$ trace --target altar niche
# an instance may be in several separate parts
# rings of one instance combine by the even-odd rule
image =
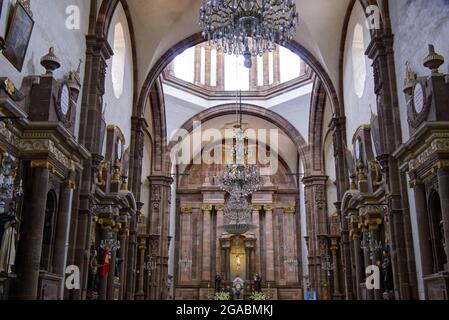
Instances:
[[[246,252],[244,243],[245,237],[240,236],[236,236],[231,239],[230,262],[231,271],[230,269],[231,277],[231,281],[237,278],[241,278],[246,281],[250,279],[246,279],[246,267],[247,269],[246,260]]]

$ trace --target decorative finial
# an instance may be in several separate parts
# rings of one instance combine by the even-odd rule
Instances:
[[[417,73],[412,70],[410,61],[406,61],[405,65],[406,67],[406,72],[404,81],[404,85],[403,92],[407,94],[412,94],[413,88],[417,79]]]
[[[46,74],[48,75],[52,75],[54,71],[61,67],[61,64],[59,59],[54,53],[54,47],[50,47],[48,53],[41,58],[41,64],[46,70]]]
[[[435,52],[435,48],[433,44],[429,44],[428,49],[429,47],[429,53],[427,57],[425,58],[424,62],[424,66],[431,70],[433,75],[434,74],[438,74],[439,72],[439,68],[444,62],[445,61],[443,56]]]

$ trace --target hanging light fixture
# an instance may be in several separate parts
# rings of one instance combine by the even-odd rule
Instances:
[[[235,138],[236,142],[233,148],[233,163],[226,165],[223,173],[219,179],[219,184],[222,189],[227,192],[236,199],[246,197],[257,191],[263,185],[263,179],[257,166],[257,165],[248,163],[248,148],[245,147],[245,134],[242,127],[242,110],[241,91],[240,94],[240,104],[239,121]]]
[[[225,218],[238,223],[248,221],[251,213],[251,209],[247,199],[244,197],[239,197],[231,196],[225,205],[224,210],[224,216]]]
[[[287,41],[292,39],[296,31],[299,18],[296,8],[295,0],[203,0],[200,9],[200,25],[203,37],[216,47],[217,50],[223,50],[224,53],[244,56],[245,60],[245,66],[250,69],[252,65],[251,57],[263,54],[275,50],[276,44],[285,45]]]

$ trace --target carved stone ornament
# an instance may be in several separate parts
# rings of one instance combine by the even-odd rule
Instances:
[[[208,204],[204,204],[203,206],[202,204],[202,211],[210,211],[208,212],[212,211],[213,208],[212,205]]]
[[[292,214],[296,213],[296,209],[295,206],[289,206],[284,208],[284,213],[288,214]]]
[[[180,212],[181,210],[181,214],[191,214],[193,211],[191,207],[183,206],[182,205]]]
[[[449,137],[444,138],[443,138],[433,140],[430,146],[423,151],[418,154],[415,158],[409,161],[409,170],[414,172],[431,160],[433,156],[438,153],[449,153]]]

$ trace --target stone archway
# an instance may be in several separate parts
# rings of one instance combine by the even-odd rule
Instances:
[[[242,104],[242,113],[245,115],[254,116],[272,123],[285,132],[290,139],[298,146],[298,152],[303,160],[305,172],[309,174],[312,162],[309,147],[307,143],[299,131],[287,120],[278,114],[268,109],[254,105],[246,104]],[[222,116],[235,114],[235,104],[228,104],[210,108],[196,115],[187,121],[181,126],[180,130],[184,130],[191,133],[193,129],[193,122],[199,122],[203,123],[214,118]],[[168,154],[175,144],[175,143],[171,142],[168,147]]]

